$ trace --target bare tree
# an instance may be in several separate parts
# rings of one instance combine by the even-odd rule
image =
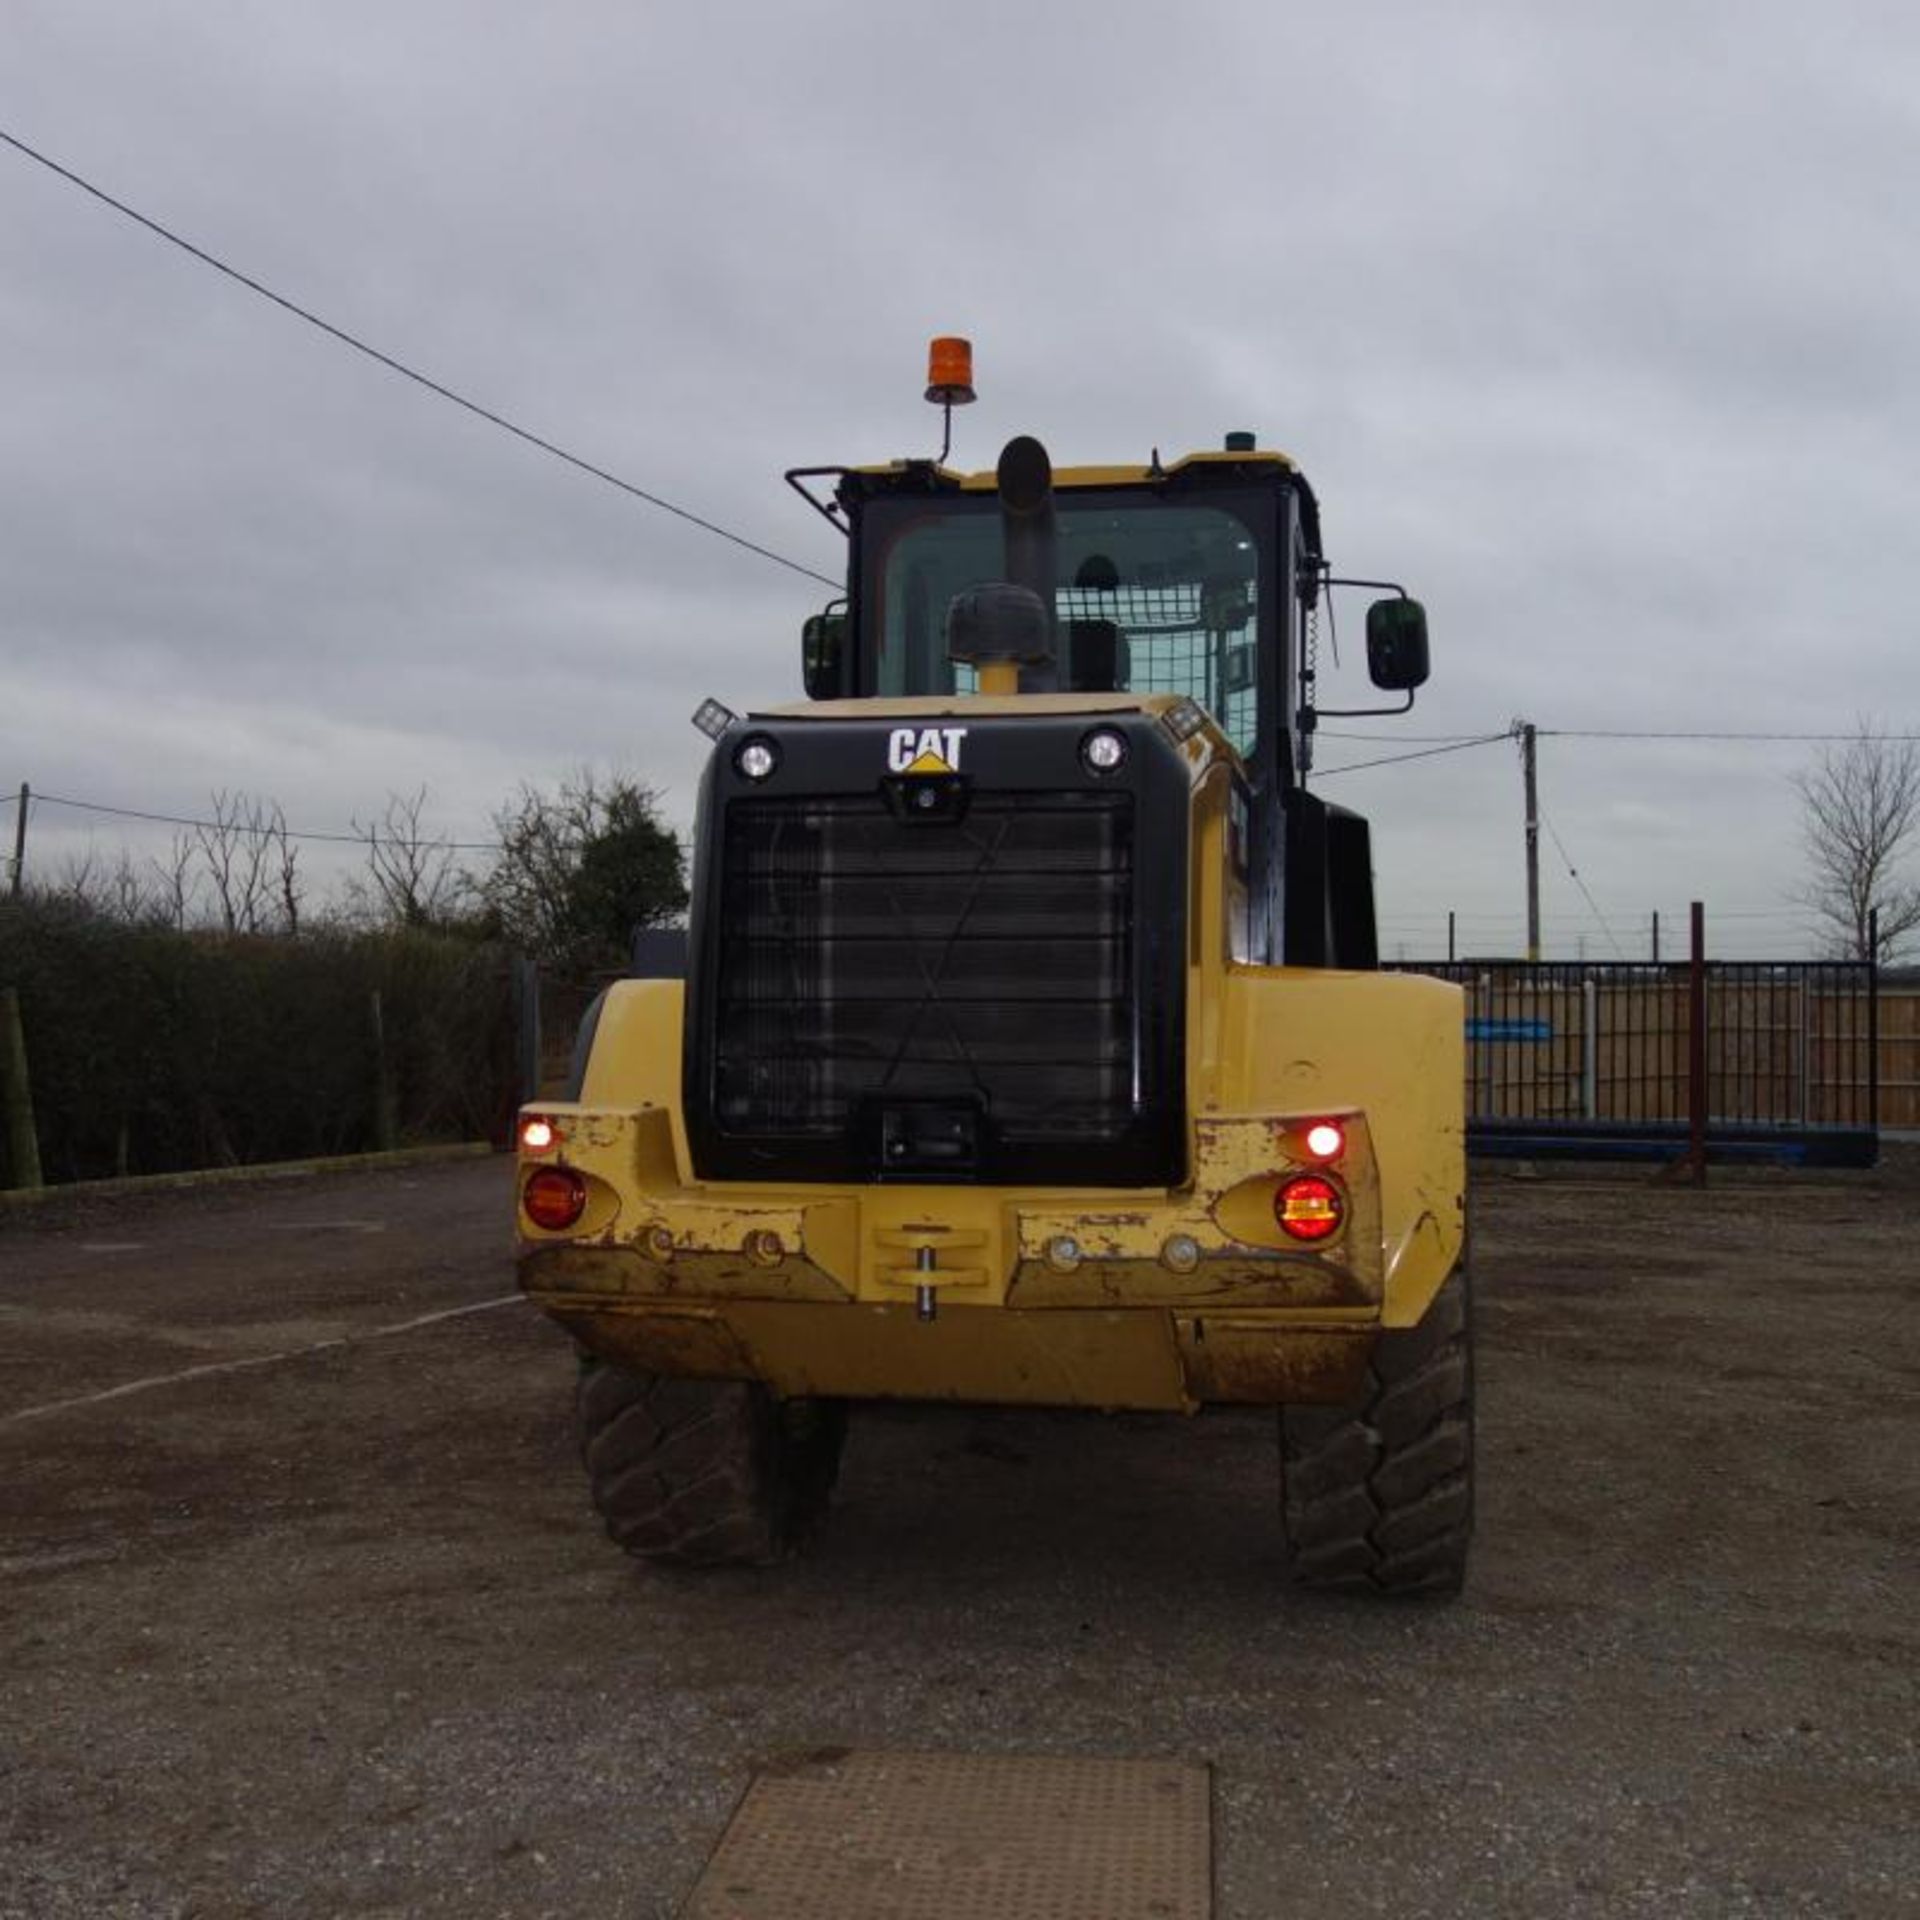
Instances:
[[[123,849],[114,865],[107,869],[102,881],[98,902],[107,916],[124,925],[139,926],[151,924],[156,915],[156,904],[137,863],[131,853]]]
[[[1920,926],[1920,887],[1902,880],[1898,870],[1906,845],[1920,826],[1920,740],[1890,736],[1863,719],[1853,739],[1823,749],[1815,765],[1794,777],[1803,805],[1803,833],[1813,877],[1805,897],[1822,921],[1829,946],[1846,957],[1888,962],[1906,936]],[[1878,952],[1874,951],[1874,917],[1877,911]]]
[[[298,872],[299,846],[289,833],[282,808],[277,801],[271,804],[264,841],[276,873],[276,888],[285,931],[290,938],[297,937],[305,894]]]
[[[209,880],[222,926],[229,932],[258,933],[271,892],[269,846],[272,830],[266,804],[241,792],[221,789],[211,794],[211,820],[194,827],[196,844]]]
[[[156,917],[178,932],[184,930],[193,911],[199,885],[192,869],[196,846],[192,837],[181,832],[173,836],[167,857],[148,860],[153,874],[153,900]]]
[[[428,791],[423,785],[408,797],[391,792],[382,819],[364,826],[355,818],[354,831],[366,841],[370,900],[379,918],[407,926],[429,926],[447,920],[461,904],[466,882],[454,865],[454,848],[444,836],[431,833],[422,822]]]

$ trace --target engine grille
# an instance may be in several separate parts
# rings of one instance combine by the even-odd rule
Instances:
[[[1137,1123],[1141,1049],[1135,1010],[1134,811],[1130,793],[1049,794],[974,792],[960,819],[924,825],[902,817],[884,795],[732,801],[727,810],[712,1040],[714,1121],[732,1138],[836,1139],[859,1133],[876,1109],[935,1102],[975,1115],[997,1154],[1030,1142],[1089,1148],[1124,1138]]]

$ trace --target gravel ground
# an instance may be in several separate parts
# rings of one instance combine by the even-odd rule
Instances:
[[[1328,1603],[1286,1595],[1276,1559],[1272,1420],[1258,1415],[1114,1419],[990,1411],[872,1412],[857,1420],[832,1526],[808,1559],[774,1572],[668,1578],[627,1565],[597,1534],[569,1448],[569,1350],[510,1293],[507,1168],[486,1160],[0,1212],[0,1914],[11,1916],[670,1916],[685,1897],[758,1760],[820,1746],[1171,1756],[1213,1763],[1220,1916],[1913,1915],[1920,1876],[1920,1444],[1920,1150],[1868,1176],[1723,1179],[1702,1193],[1632,1177],[1482,1180],[1475,1196],[1482,1370],[1480,1532],[1467,1596],[1452,1606]]]

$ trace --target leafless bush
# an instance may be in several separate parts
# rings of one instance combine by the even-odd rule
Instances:
[[[158,898],[131,854],[123,849],[111,860],[89,844],[84,851],[63,856],[50,881],[32,891],[82,909],[93,916],[127,926],[153,925],[160,915]]]
[[[457,916],[467,884],[455,864],[453,847],[446,837],[429,831],[423,822],[428,790],[423,786],[407,797],[391,792],[381,819],[365,826],[356,817],[353,829],[367,844],[367,878],[357,890],[373,909],[366,917],[408,927],[439,927]]]

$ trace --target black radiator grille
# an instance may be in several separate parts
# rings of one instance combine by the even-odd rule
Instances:
[[[840,1137],[875,1105],[945,1101],[973,1110],[1002,1146],[1028,1141],[1093,1146],[1122,1137],[1136,1118],[1133,800],[1130,794],[973,794],[960,820],[922,825],[898,817],[883,796],[735,801],[727,808],[713,1046],[714,1120],[733,1137]]]

